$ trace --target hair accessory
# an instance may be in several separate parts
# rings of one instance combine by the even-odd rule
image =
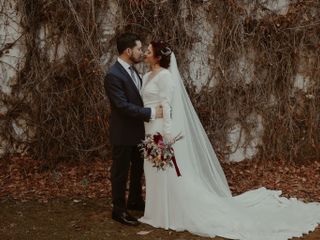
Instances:
[[[165,56],[170,56],[172,52],[172,51],[169,47],[165,47],[164,50],[160,50],[161,54]]]

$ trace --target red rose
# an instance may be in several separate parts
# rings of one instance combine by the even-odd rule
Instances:
[[[153,136],[153,139],[156,144],[158,144],[160,140],[162,142],[163,142],[163,138],[161,134],[159,132]]]

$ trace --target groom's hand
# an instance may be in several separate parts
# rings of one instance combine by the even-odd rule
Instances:
[[[156,109],[156,118],[163,118],[163,109],[161,105],[159,106],[157,106]]]

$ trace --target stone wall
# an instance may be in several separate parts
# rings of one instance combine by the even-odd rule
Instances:
[[[21,1],[9,0],[0,0],[0,132],[0,157],[8,153],[26,153],[37,139],[37,125],[32,122],[36,117],[31,115],[36,112],[31,110],[39,104],[28,90],[28,86],[22,82],[21,71],[25,68],[26,58],[30,56],[30,49],[28,45],[28,29],[24,26],[25,18],[21,9]],[[178,18],[183,24],[180,28],[193,40],[183,54],[178,54],[179,63],[187,86],[195,85],[195,89],[190,91],[193,100],[200,99],[199,94],[203,86],[214,89],[222,84],[219,77],[227,69],[227,73],[229,84],[242,84],[245,88],[257,80],[257,71],[255,66],[259,53],[255,48],[246,47],[246,52],[240,52],[235,55],[237,59],[233,59],[230,66],[216,67],[219,60],[217,49],[222,26],[215,19],[219,16],[213,16],[213,7],[218,6],[212,1],[193,1],[190,8],[190,1],[180,0],[178,6],[180,10]],[[217,137],[219,133],[219,128],[215,122],[204,121],[207,132],[215,147],[223,145],[219,150],[226,160],[235,161],[254,158],[264,146],[266,140],[265,127],[266,116],[257,110],[249,111],[244,118],[234,106],[227,106],[228,123],[218,122],[222,126],[227,126],[221,134],[225,140],[221,142],[222,137]],[[103,46],[99,55],[100,66],[103,72],[115,59],[114,37],[118,32],[126,28],[128,21],[122,2],[113,0],[104,2],[104,10],[99,12],[96,16],[96,20],[99,24],[100,34],[99,43]],[[235,22],[239,20],[239,28],[243,26],[246,18],[253,22],[265,21],[266,16],[273,18],[289,17],[288,12],[291,5],[297,1],[281,0],[276,1],[272,0],[260,1],[240,1],[239,6],[244,15],[234,16]],[[319,74],[314,74],[312,79],[306,72],[310,70],[308,63],[315,63],[312,54],[303,47],[296,53],[300,56],[298,67],[291,80],[292,86],[288,91],[292,92],[292,97],[298,99],[300,93],[304,93],[307,99],[314,100],[319,97],[314,83],[319,81]],[[41,52],[46,52],[48,61],[54,63],[63,62],[68,54],[68,39],[61,35],[55,37],[55,45],[52,45],[52,31],[45,21],[38,30],[36,42]],[[280,97],[270,94],[266,105],[277,106]],[[315,4],[314,18],[319,19],[319,13]],[[238,76],[242,80],[236,83],[234,76]],[[140,66],[141,72],[146,71],[146,67]],[[200,111],[203,106],[194,105]],[[201,120],[205,119],[204,115],[200,113]],[[311,18],[308,14],[301,18]],[[127,1],[129,5],[135,1]],[[159,11],[161,11],[161,4],[159,3]],[[171,28],[167,29],[169,36]],[[319,140],[313,140],[317,145]],[[245,32],[241,37],[245,38]],[[152,32],[147,40],[151,38]],[[144,3],[149,1],[140,1]]]

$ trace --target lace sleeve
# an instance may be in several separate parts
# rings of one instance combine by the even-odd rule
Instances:
[[[171,132],[172,122],[171,111],[172,111],[171,107],[171,103],[173,96],[174,86],[172,77],[170,72],[166,70],[161,70],[163,71],[157,82],[157,84],[159,88],[160,93],[159,93],[161,100],[161,104],[163,108],[163,114],[164,124],[163,133],[166,138],[170,139],[171,137]]]

